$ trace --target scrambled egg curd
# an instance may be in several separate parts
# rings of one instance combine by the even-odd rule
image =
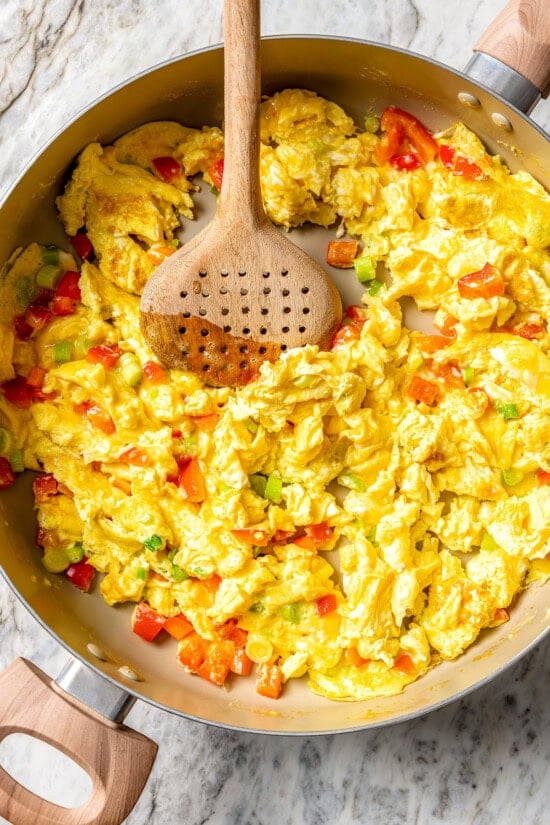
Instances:
[[[463,124],[435,137],[409,114],[391,106],[359,128],[339,106],[309,91],[289,89],[263,101],[261,167],[264,203],[272,221],[288,230],[307,222],[331,228],[330,261],[364,283],[363,304],[349,308],[329,352],[310,346],[286,352],[276,364],[265,363],[254,381],[236,389],[208,387],[195,374],[165,370],[154,358],[139,330],[139,294],[154,268],[175,249],[181,219],[193,219],[193,195],[201,177],[218,190],[223,172],[223,134],[219,128],[192,129],[173,122],[146,123],[106,147],[94,142],[82,152],[57,208],[74,252],[35,244],[16,250],[3,269],[0,297],[0,486],[8,487],[25,467],[40,472],[34,482],[40,552],[47,571],[64,575],[84,591],[97,587],[108,604],[136,602],[132,630],[150,642],[162,631],[177,638],[177,656],[186,669],[220,685],[250,673],[260,694],[276,698],[289,679],[307,676],[312,690],[332,699],[353,700],[398,692],[438,662],[459,656],[484,630],[506,621],[519,591],[550,574],[550,287],[550,197],[527,172],[511,173]],[[406,296],[436,315],[434,334],[406,328],[399,299]]]

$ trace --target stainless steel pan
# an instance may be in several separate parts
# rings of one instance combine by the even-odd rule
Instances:
[[[135,804],[154,760],[155,744],[120,724],[132,702],[139,698],[176,713],[218,725],[253,731],[295,734],[347,731],[395,722],[427,712],[486,682],[527,652],[549,631],[548,586],[534,586],[520,596],[508,623],[487,633],[457,661],[443,664],[406,689],[402,695],[349,704],[329,702],[310,693],[304,684],[290,682],[282,699],[274,703],[257,695],[245,679],[226,692],[188,675],[175,661],[173,644],[148,645],[130,632],[130,607],[107,608],[99,596],[85,596],[63,580],[47,581],[34,545],[35,529],[29,478],[24,477],[0,497],[0,561],[4,577],[38,621],[73,655],[67,666],[54,683],[24,660],[17,660],[0,678],[0,739],[14,731],[24,731],[57,745],[90,772],[94,788],[89,802],[69,811],[33,796],[0,768],[0,814],[17,824],[120,823]],[[464,75],[406,51],[355,40],[307,37],[268,38],[262,44],[263,91],[268,94],[289,86],[308,87],[336,101],[356,118],[391,103],[411,111],[433,130],[442,129],[461,119],[482,138],[490,152],[500,154],[512,170],[525,169],[550,189],[550,148],[548,136],[526,116],[550,83],[550,7],[547,0],[513,0],[483,37]],[[25,170],[0,207],[0,260],[5,260],[16,246],[35,240],[45,243],[65,242],[53,205],[75,156],[91,140],[109,142],[131,127],[155,119],[176,119],[188,125],[219,124],[222,119],[223,53],[215,47],[171,61],[112,91],[66,127]],[[315,232],[291,236],[321,259],[326,238],[319,242]]]

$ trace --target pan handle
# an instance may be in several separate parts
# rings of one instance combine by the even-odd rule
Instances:
[[[93,786],[90,798],[78,808],[62,807],[41,798],[19,784],[0,766],[0,815],[17,825],[120,825],[134,806],[150,773],[157,751],[157,745],[145,736],[103,716],[63,690],[36,666],[23,659],[16,659],[9,668],[0,675],[0,741],[11,733],[24,733],[55,747],[75,761],[89,774]]]
[[[500,94],[513,105],[528,114],[541,96],[546,97],[550,92],[550,3],[546,0],[511,0],[494,20],[474,47],[474,55],[466,67],[466,74]]]

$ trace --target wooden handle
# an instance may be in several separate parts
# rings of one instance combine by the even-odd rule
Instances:
[[[260,142],[259,133],[259,113],[261,84],[260,73],[260,0],[224,0],[224,117],[225,155],[223,179],[218,214],[229,213],[238,215],[248,210],[255,214],[263,215],[260,186],[259,163]]]
[[[0,815],[16,825],[119,825],[133,808],[151,771],[157,750],[157,745],[141,734],[104,718],[58,688],[50,678],[28,661],[18,658],[0,677],[0,741],[11,733],[25,733],[54,746],[81,766],[92,779],[93,789],[89,801],[76,808],[68,809],[44,800],[20,785],[0,766]]]
[[[543,96],[547,96],[550,90],[550,0],[511,0],[481,37],[474,49],[497,59],[509,66],[531,81],[540,91]]]

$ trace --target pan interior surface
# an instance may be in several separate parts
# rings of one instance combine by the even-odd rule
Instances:
[[[0,497],[0,562],[8,582],[36,616],[71,652],[137,696],[175,712],[220,725],[265,732],[307,734],[351,730],[403,720],[443,704],[486,681],[527,651],[548,629],[547,589],[535,584],[517,598],[509,623],[484,633],[458,660],[441,664],[397,696],[350,703],[329,701],[310,692],[303,680],[291,680],[277,703],[259,696],[246,680],[235,680],[226,691],[187,674],[175,659],[176,645],[168,638],[152,646],[130,632],[131,605],[113,608],[106,606],[98,592],[85,596],[60,577],[45,573],[35,543],[36,523],[32,505],[31,476],[29,472]],[[266,95],[288,87],[308,88],[339,103],[357,121],[391,103],[414,113],[433,131],[441,131],[460,120],[480,136],[491,154],[500,154],[513,171],[524,169],[549,188],[550,164],[547,139],[524,116],[461,76],[425,59],[397,50],[357,41],[313,38],[272,38],[262,42],[263,91]],[[172,61],[118,88],[76,119],[35,159],[0,207],[3,231],[0,240],[0,259],[4,262],[15,248],[34,240],[44,244],[67,243],[53,204],[79,151],[91,141],[109,142],[124,132],[150,120],[173,119],[190,126],[221,125],[223,114],[223,55],[219,47]],[[327,234],[305,230],[292,232],[292,239],[322,262]],[[468,110],[457,101],[459,91],[475,94],[481,106]],[[495,110],[505,115],[514,128],[506,134],[490,117]],[[355,296],[349,293],[343,299],[351,303]]]

